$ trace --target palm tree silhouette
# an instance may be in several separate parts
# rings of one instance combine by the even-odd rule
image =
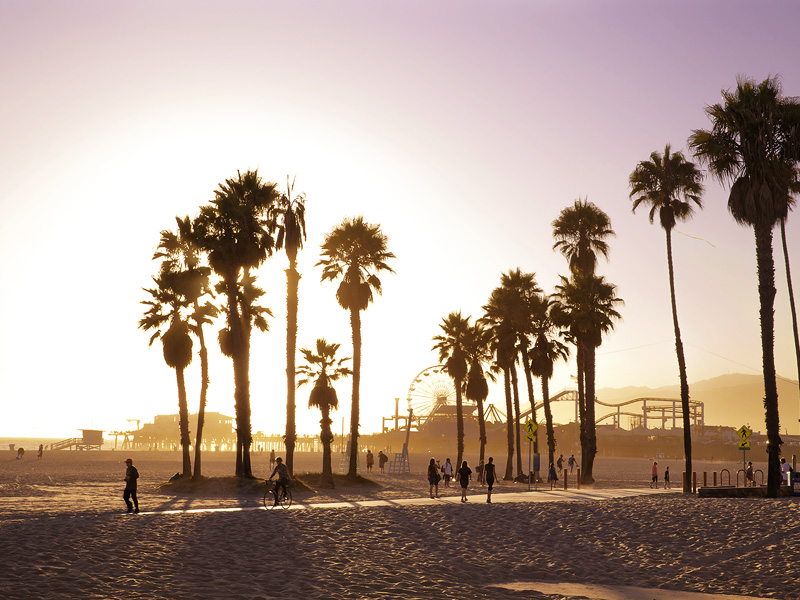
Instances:
[[[191,465],[188,420],[188,408],[185,385],[184,372],[192,359],[192,341],[189,331],[189,327],[184,315],[187,305],[185,297],[175,285],[175,272],[166,272],[154,277],[155,287],[144,289],[153,299],[141,301],[148,307],[139,323],[139,327],[144,331],[155,330],[149,341],[150,347],[157,339],[161,338],[164,360],[169,367],[175,369],[178,392],[180,441],[182,450],[182,476],[187,478],[192,476]]]
[[[331,459],[331,446],[333,439],[331,428],[330,410],[338,408],[338,397],[335,389],[329,383],[347,375],[352,375],[352,371],[343,364],[351,358],[336,359],[336,353],[341,345],[327,343],[323,337],[316,340],[316,353],[304,347],[300,351],[307,363],[297,368],[297,375],[303,376],[297,383],[297,388],[313,380],[315,382],[309,397],[309,407],[319,408],[322,414],[320,439],[323,446],[322,480],[331,487],[334,487]]]
[[[161,273],[175,273],[177,281],[191,310],[188,317],[190,331],[197,337],[200,346],[199,353],[201,368],[201,382],[196,435],[193,480],[202,477],[201,449],[203,437],[204,419],[209,381],[208,356],[203,326],[212,323],[212,319],[218,315],[218,309],[212,302],[207,300],[201,304],[201,298],[211,294],[210,282],[211,268],[201,265],[201,252],[194,240],[193,224],[188,216],[183,219],[176,217],[177,231],[163,230],[153,259],[163,259],[161,266]]]
[[[782,97],[779,79],[770,77],[759,83],[739,76],[735,90],[722,90],[723,103],[710,106],[704,109],[712,122],[712,130],[694,130],[688,141],[696,156],[721,183],[730,185],[728,208],[736,223],[753,227],[755,237],[760,307],[762,357],[765,392],[764,403],[768,445],[768,497],[777,497],[781,480],[779,460],[781,443],[774,347],[774,306],[775,290],[773,247],[773,227],[788,216],[791,193],[799,189],[796,166],[800,133],[800,104],[794,99]]]
[[[689,389],[683,345],[678,320],[674,276],[674,268],[672,250],[672,231],[678,221],[687,221],[692,217],[695,205],[702,209],[701,195],[703,191],[702,174],[692,162],[686,160],[681,152],[673,153],[668,143],[663,154],[652,152],[649,160],[639,162],[629,178],[633,212],[641,206],[650,207],[649,218],[651,225],[657,212],[666,236],[667,260],[673,323],[679,372],[683,425],[685,461],[685,473],[692,473],[692,449],[689,404]],[[683,483],[685,493],[691,493],[691,481],[687,476]]]
[[[548,464],[555,462],[555,450],[556,446],[549,392],[549,382],[553,375],[555,363],[560,360],[566,360],[569,355],[569,348],[558,339],[558,329],[553,315],[560,310],[560,304],[553,298],[542,298],[534,317],[534,345],[529,353],[530,367],[532,374],[540,378],[542,390],[548,448]]]
[[[301,276],[297,270],[297,255],[306,237],[305,220],[305,194],[296,194],[293,198],[294,179],[290,185],[287,177],[287,185],[286,192],[282,194],[276,207],[276,225],[278,234],[276,242],[277,249],[285,248],[290,267],[286,270],[287,284],[287,339],[286,344],[287,366],[287,416],[285,441],[286,449],[286,465],[290,473],[293,473],[293,458],[296,441],[295,365],[298,303],[298,287]]]
[[[509,307],[513,302],[513,292],[507,288],[501,286],[493,290],[487,303],[482,307],[484,314],[478,322],[490,332],[491,339],[490,346],[494,359],[491,370],[503,373],[507,421],[507,460],[504,481],[513,479],[513,468],[515,444],[515,428],[518,434],[518,420],[515,416],[514,405],[512,398],[512,383],[516,386],[516,376],[515,363],[517,355],[516,341],[517,335],[512,322]],[[518,392],[514,394],[518,400]]]
[[[621,299],[616,297],[616,289],[614,285],[607,283],[603,277],[576,270],[570,279],[560,276],[561,284],[556,287],[556,297],[563,309],[559,310],[560,326],[565,327],[576,341],[580,357],[578,370],[584,372],[585,382],[585,403],[581,403],[581,425],[582,464],[581,483],[593,484],[593,463],[597,450],[597,443],[595,423],[595,364],[596,348],[601,345],[603,334],[613,329],[613,322],[621,317],[614,306],[622,303]]]
[[[203,206],[195,222],[195,232],[199,246],[208,253],[209,264],[222,281],[219,289],[226,297],[224,311],[227,317],[227,326],[221,334],[221,341],[225,339],[234,366],[236,426],[237,434],[236,457],[236,476],[252,477],[250,450],[252,440],[249,380],[249,328],[253,315],[244,314],[250,309],[241,303],[240,282],[249,276],[249,270],[257,268],[274,251],[275,243],[270,231],[275,229],[270,221],[273,207],[279,196],[274,183],[264,183],[256,171],[246,171],[220,184],[210,205]]]
[[[596,267],[598,253],[607,258],[611,249],[605,239],[615,235],[608,215],[594,204],[585,199],[576,199],[572,206],[563,209],[552,224],[556,241],[552,249],[560,251],[567,259],[572,278],[581,273],[593,275]],[[590,451],[589,440],[595,437],[595,424],[593,420],[587,421],[588,410],[594,413],[594,393],[593,386],[591,395],[587,395],[584,367],[586,363],[585,349],[589,347],[586,341],[579,338],[580,331],[573,328],[574,334],[571,338],[576,347],[576,357],[582,453],[582,459],[584,466],[581,477],[586,478],[586,457],[590,452],[593,460],[596,449]]]
[[[386,262],[396,257],[388,249],[388,238],[382,233],[379,225],[371,225],[360,216],[346,219],[326,235],[321,247],[322,259],[316,264],[323,267],[321,281],[341,279],[336,294],[337,301],[342,308],[350,312],[353,349],[353,364],[350,450],[348,476],[356,477],[358,449],[359,397],[361,362],[361,321],[360,312],[366,309],[373,300],[373,292],[382,293],[381,283],[377,274],[384,271],[394,273]]]
[[[463,397],[462,392],[468,370],[468,356],[465,346],[470,329],[470,317],[462,318],[461,311],[456,311],[449,314],[439,326],[443,333],[432,338],[436,343],[432,349],[438,351],[440,363],[444,364],[445,370],[454,381],[456,392],[457,457],[456,465],[461,465],[464,451]]]

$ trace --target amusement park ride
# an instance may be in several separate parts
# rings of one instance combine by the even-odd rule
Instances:
[[[412,380],[407,394],[408,414],[400,414],[399,398],[395,398],[395,415],[383,418],[383,431],[407,429],[418,431],[433,423],[454,420],[456,413],[456,390],[453,380],[442,365],[434,365],[423,370]],[[622,417],[629,417],[628,425],[630,429],[647,428],[659,423],[663,429],[670,423],[673,428],[683,427],[683,413],[680,399],[643,397],[616,403],[608,403],[595,399],[596,406],[613,410],[607,411],[598,408],[597,425],[610,421],[616,429],[622,428]],[[576,390],[568,389],[551,396],[550,403],[573,402],[575,407],[575,422],[578,422],[578,394]],[[702,402],[689,400],[689,416],[693,426],[704,425],[704,406]],[[485,409],[485,419],[487,423],[505,422],[505,414],[492,404],[488,404]],[[464,396],[461,401],[464,418],[474,419],[478,405]],[[533,409],[529,408],[520,414],[520,423],[526,422],[533,412],[539,411],[545,404],[538,401]]]

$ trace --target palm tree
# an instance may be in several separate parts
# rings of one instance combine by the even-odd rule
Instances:
[[[511,325],[516,334],[517,344],[517,350],[526,379],[528,398],[532,413],[532,419],[536,422],[534,390],[529,360],[530,336],[533,330],[533,318],[538,309],[538,303],[540,299],[541,290],[536,282],[535,273],[524,273],[518,268],[501,275],[501,287],[509,290],[507,310]],[[514,394],[516,423],[517,459],[517,467],[518,475],[522,475],[521,438],[520,426],[521,420],[518,386],[516,379],[516,366],[512,363],[511,367],[512,383]],[[538,454],[538,438],[534,445],[534,452]]]
[[[672,231],[678,221],[687,221],[692,217],[695,205],[702,209],[701,195],[703,191],[702,175],[693,162],[686,160],[681,152],[673,153],[667,143],[663,155],[658,152],[651,153],[650,160],[639,162],[629,178],[633,212],[642,205],[650,207],[649,218],[651,225],[657,212],[666,236],[667,260],[673,323],[679,372],[683,425],[685,460],[685,473],[692,473],[692,455],[691,428],[689,406],[689,389],[684,352],[678,320],[675,289],[672,250]],[[691,493],[691,478],[685,477],[683,484],[685,493]]]
[[[775,289],[772,239],[774,226],[788,216],[790,194],[798,188],[796,163],[800,133],[800,104],[797,100],[782,97],[779,79],[769,77],[759,84],[740,76],[735,90],[722,90],[723,103],[707,107],[706,112],[712,122],[712,130],[694,130],[688,141],[695,154],[721,183],[730,185],[728,208],[736,223],[753,227],[755,237],[760,307],[761,339],[765,395],[764,400],[768,447],[768,496],[777,498],[781,479],[779,457],[781,444],[774,348],[774,305]]]
[[[541,379],[542,392],[545,415],[548,450],[548,464],[553,463],[556,445],[549,392],[549,382],[553,375],[555,363],[560,360],[566,360],[569,355],[569,348],[558,339],[555,314],[560,310],[560,306],[554,298],[542,298],[537,312],[534,317],[534,346],[530,353],[530,369],[533,374]]]
[[[601,345],[603,334],[613,329],[613,322],[621,317],[614,307],[623,301],[616,297],[616,288],[602,277],[578,271],[573,273],[570,279],[561,276],[561,284],[556,287],[556,298],[563,307],[559,312],[559,325],[566,328],[576,341],[583,363],[578,366],[585,376],[585,401],[582,407],[581,427],[582,461],[583,469],[581,475],[582,483],[590,484],[594,482],[592,471],[594,458],[597,452],[597,444],[595,424],[595,364],[596,348]]]
[[[487,329],[491,337],[490,347],[494,360],[492,367],[493,372],[503,372],[507,422],[507,461],[504,479],[509,480],[513,479],[513,468],[515,445],[515,428],[519,434],[518,428],[519,420],[515,416],[512,395],[512,370],[517,354],[516,342],[517,336],[510,317],[508,308],[511,303],[512,294],[507,288],[499,287],[494,289],[487,304],[482,307],[484,315],[478,322]]]
[[[445,370],[454,381],[456,393],[457,454],[456,465],[461,465],[464,451],[463,397],[462,393],[464,382],[468,372],[468,355],[465,347],[471,326],[469,322],[471,317],[462,318],[461,311],[456,311],[449,314],[440,325],[443,334],[431,338],[436,342],[432,349],[438,351],[440,364],[444,364]]]
[[[785,224],[786,219],[781,219],[780,224],[781,238],[789,298],[790,310],[792,321],[793,336],[795,348],[796,360],[798,375],[800,375],[800,336],[798,333],[798,322],[792,283],[788,247],[786,239]],[[790,202],[790,211],[794,202],[793,197]]]
[[[231,359],[233,363],[235,387],[234,396],[237,435],[236,476],[252,477],[250,450],[252,440],[249,380],[249,339],[243,325],[250,320],[241,310],[240,279],[247,276],[249,270],[257,268],[274,251],[275,243],[270,231],[275,228],[270,221],[273,206],[279,197],[274,183],[264,183],[256,171],[248,171],[243,174],[238,171],[236,179],[228,179],[215,190],[215,196],[210,205],[203,206],[194,224],[198,245],[208,253],[209,264],[222,280],[221,292],[226,296],[227,334]]]
[[[479,322],[470,327],[465,338],[464,345],[469,362],[469,368],[465,390],[466,397],[470,400],[476,402],[478,414],[480,448],[479,460],[483,461],[485,457],[485,448],[487,441],[484,407],[484,403],[488,395],[488,386],[487,377],[494,381],[494,377],[485,371],[483,367],[491,362],[492,356],[490,345],[490,338],[487,332]]]
[[[320,439],[323,446],[323,455],[322,478],[330,487],[334,486],[331,461],[331,445],[334,437],[331,428],[330,410],[338,408],[338,398],[335,388],[329,383],[344,376],[351,375],[352,371],[343,364],[351,358],[335,359],[340,344],[328,344],[323,337],[316,340],[316,353],[304,347],[300,350],[304,357],[306,364],[297,369],[297,374],[304,377],[297,382],[297,388],[313,380],[314,385],[309,397],[309,407],[319,408],[322,414]]]
[[[296,441],[295,364],[297,328],[298,296],[299,281],[301,276],[297,270],[297,255],[306,237],[305,222],[305,194],[298,194],[293,197],[294,179],[290,185],[287,177],[287,190],[281,196],[276,209],[278,218],[276,222],[278,233],[276,244],[277,249],[285,248],[290,267],[286,270],[287,282],[287,339],[286,343],[287,365],[287,416],[285,442],[286,448],[286,465],[291,475],[293,471],[293,457]]]
[[[210,267],[201,266],[201,254],[195,242],[192,222],[188,216],[183,219],[176,217],[177,232],[167,230],[161,231],[161,237],[153,259],[163,259],[161,266],[161,273],[174,273],[176,283],[192,309],[188,316],[190,331],[198,338],[201,369],[201,382],[195,448],[195,455],[193,479],[202,477],[201,449],[203,437],[204,419],[209,381],[208,357],[203,326],[211,323],[213,318],[217,316],[218,310],[211,301],[200,302],[201,298],[211,294],[209,278],[211,273]]]
[[[605,239],[615,235],[608,215],[593,203],[578,199],[569,207],[563,209],[552,224],[556,241],[553,248],[560,251],[567,259],[573,277],[580,273],[594,275],[598,253],[608,258],[610,248]],[[582,455],[590,454],[589,441],[594,435],[594,421],[587,421],[587,407],[594,413],[594,394],[587,398],[585,366],[586,362],[585,350],[589,345],[574,334],[571,338],[576,347],[577,376],[581,434]],[[585,467],[582,472],[585,477]]]
[[[189,334],[189,327],[182,313],[186,309],[187,303],[184,297],[173,285],[174,278],[167,273],[153,278],[156,287],[144,289],[153,299],[142,301],[148,307],[139,323],[139,327],[144,331],[155,330],[149,341],[150,347],[157,339],[161,338],[164,359],[169,367],[175,369],[178,390],[179,424],[183,463],[182,477],[192,477],[188,420],[188,408],[185,385],[184,370],[192,361],[192,340]]]
[[[394,273],[386,262],[396,257],[387,248],[388,239],[381,231],[380,226],[368,223],[360,216],[350,219],[346,219],[325,236],[321,249],[323,258],[316,264],[323,267],[321,281],[341,279],[336,294],[337,301],[342,308],[350,312],[353,348],[353,367],[351,421],[348,476],[355,477],[357,468],[359,416],[359,396],[361,361],[361,321],[360,312],[366,309],[373,300],[373,292],[382,293],[381,284],[377,274],[384,271]]]
[[[577,199],[572,206],[562,210],[557,218],[551,223],[554,229],[553,235],[556,240],[553,248],[559,251],[567,258],[571,271],[579,270],[589,273],[594,273],[599,253],[608,259],[610,248],[605,238],[615,236],[608,215],[594,204],[584,200]]]

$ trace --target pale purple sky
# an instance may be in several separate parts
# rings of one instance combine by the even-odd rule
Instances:
[[[598,387],[659,386],[677,383],[662,230],[631,210],[626,179],[638,162],[668,144],[682,150],[692,129],[710,126],[703,110],[742,74],[758,79],[779,73],[787,95],[800,95],[797,33],[800,7],[787,2],[401,2],[228,2],[4,2],[0,3],[0,178],[0,258],[5,286],[0,298],[0,435],[71,436],[79,428],[124,429],[127,419],[176,412],[174,375],[137,327],[144,287],[157,266],[150,260],[160,230],[174,227],[174,215],[194,215],[222,180],[250,167],[283,186],[289,173],[308,197],[309,240],[301,256],[300,347],[324,336],[350,355],[349,321],[334,299],[334,285],[319,283],[318,250],[322,236],[345,217],[359,214],[382,226],[397,257],[396,276],[384,276],[384,293],[363,316],[362,432],[377,431],[418,372],[437,361],[430,349],[442,318],[455,309],[476,317],[503,272],[517,267],[534,272],[547,292],[566,271],[564,259],[552,251],[551,220],[578,197],[586,197],[608,212],[618,235],[600,272],[619,287],[623,319],[598,351]],[[679,311],[691,382],[731,372],[757,373],[761,363],[753,234],[726,214],[727,191],[708,178],[704,209],[674,239]],[[275,316],[269,333],[254,340],[251,375],[254,429],[280,433],[284,429],[285,257],[278,254],[263,268],[262,281]],[[782,258],[776,251],[776,357],[779,375],[796,380]],[[209,409],[233,415],[230,361],[214,355]],[[782,425],[797,432],[798,397],[782,399]],[[795,214],[788,222],[792,260],[800,265],[800,224]],[[317,431],[318,415],[301,408],[300,425],[308,434]],[[567,388],[572,364],[558,368],[550,389]],[[349,381],[338,386],[343,405],[335,419],[349,418]],[[196,410],[196,363],[188,373],[191,411]],[[489,402],[503,406],[501,390],[492,390]]]

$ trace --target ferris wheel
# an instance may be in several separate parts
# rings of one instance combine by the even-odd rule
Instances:
[[[438,413],[445,412],[447,406],[453,406],[456,402],[456,390],[453,380],[446,372],[444,366],[438,365],[426,368],[413,379],[409,388],[407,398],[409,407],[413,412],[414,417],[422,424]]]

